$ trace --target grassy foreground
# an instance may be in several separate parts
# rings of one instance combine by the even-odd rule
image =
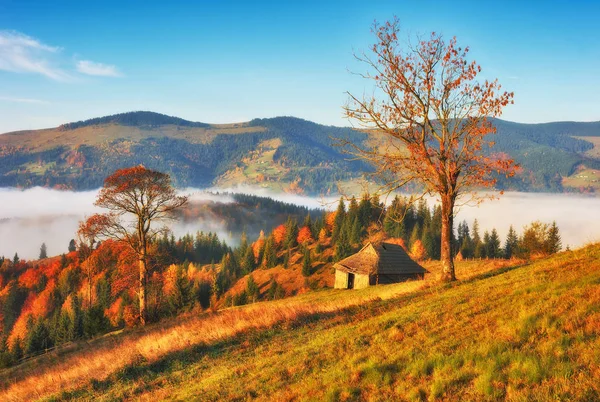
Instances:
[[[600,399],[600,246],[590,246],[573,252],[567,252],[523,266],[499,267],[490,263],[468,262],[461,265],[463,281],[455,284],[440,286],[416,282],[368,289],[364,291],[321,291],[282,301],[266,303],[175,321],[165,326],[146,329],[123,335],[50,363],[42,360],[32,367],[20,367],[0,377],[5,386],[0,395],[1,400],[33,399],[136,400],[381,400],[573,400],[590,401]]]

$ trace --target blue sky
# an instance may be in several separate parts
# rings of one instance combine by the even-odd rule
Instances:
[[[151,110],[202,122],[219,123],[246,121],[252,118],[291,115],[326,124],[348,125],[341,108],[346,99],[345,90],[360,94],[372,85],[347,71],[364,71],[353,59],[353,50],[365,50],[374,41],[369,29],[374,20],[384,21],[396,15],[400,20],[405,34],[440,32],[471,48],[471,56],[483,67],[483,78],[498,78],[506,89],[515,92],[515,105],[506,109],[503,118],[521,122],[542,122],[562,120],[600,121],[600,31],[597,27],[600,6],[592,2],[541,2],[383,1],[205,1],[201,2],[105,1],[54,1],[0,0],[0,132],[56,126],[61,123],[133,110]]]

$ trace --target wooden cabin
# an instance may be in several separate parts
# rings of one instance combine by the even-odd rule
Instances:
[[[393,243],[383,242],[378,245],[369,243],[356,253],[334,264],[335,272],[335,282],[334,287],[340,289],[358,289],[380,284],[386,284],[397,283],[409,280],[421,280],[428,271],[409,257],[406,251],[399,245]]]

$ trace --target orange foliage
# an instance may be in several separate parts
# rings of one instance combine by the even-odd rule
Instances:
[[[412,259],[416,261],[420,261],[426,258],[426,251],[421,241],[422,240],[416,240],[411,249],[410,255]]]
[[[274,241],[277,246],[281,245],[286,235],[286,228],[284,224],[282,224],[278,226],[272,231]]]
[[[27,333],[27,323],[30,315],[32,315],[32,307],[37,295],[33,293],[29,293],[29,294],[24,304],[20,314],[16,321],[8,338],[8,344],[12,348],[16,339],[20,339],[22,341],[25,337]]]
[[[42,276],[42,271],[36,267],[33,267],[26,270],[19,278],[19,284],[24,287],[31,289],[38,284]]]
[[[318,239],[321,244],[323,244],[326,242],[327,238],[327,230],[324,228],[322,228],[319,233]]]
[[[310,228],[307,226],[303,226],[299,231],[297,238],[297,242],[300,244],[304,244],[313,240],[312,234]]]
[[[177,274],[178,268],[176,264],[171,264],[165,271],[163,275],[163,292],[167,295],[171,295],[175,289],[175,285],[177,278]]]
[[[109,308],[105,309],[105,316],[108,318],[112,325],[116,327],[119,323],[119,312],[121,308],[121,306],[123,302],[122,298],[118,298],[113,302]]]
[[[61,269],[61,265],[60,260],[56,259],[58,260],[52,262],[49,264],[41,266],[40,269],[42,272],[48,279],[57,278],[59,273]]]
[[[260,235],[258,240],[251,245],[255,259],[258,259],[259,257],[260,252],[263,248],[265,243],[264,233],[261,229]]]
[[[330,232],[333,230],[334,222],[335,222],[336,212],[334,211],[326,214],[325,219],[325,223],[327,227]]]
[[[139,315],[135,308],[131,305],[126,305],[123,311],[123,319],[125,322],[126,326],[130,327],[134,326],[139,323]]]
[[[35,299],[32,304],[31,313],[32,311],[33,316],[37,318],[41,317],[45,317],[50,311],[52,307],[51,303],[52,301],[52,293],[55,289],[56,280],[52,280],[48,282],[45,288]]]

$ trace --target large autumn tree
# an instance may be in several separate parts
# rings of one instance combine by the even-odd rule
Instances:
[[[480,82],[477,78],[481,70],[480,66],[467,58],[469,49],[458,47],[456,39],[445,40],[442,35],[432,33],[429,38],[403,42],[399,40],[399,23],[397,19],[382,25],[375,23],[372,30],[377,39],[370,52],[356,57],[366,64],[368,71],[361,76],[374,81],[375,90],[372,95],[358,97],[349,93],[349,100],[345,108],[346,116],[368,130],[371,140],[365,145],[341,141],[356,157],[366,160],[375,167],[374,173],[382,184],[381,192],[388,193],[413,182],[425,194],[436,195],[441,200],[442,214],[441,255],[443,270],[440,280],[451,281],[456,279],[451,248],[454,212],[457,200],[464,194],[476,195],[474,190],[495,186],[497,174],[514,175],[515,169],[514,161],[504,155],[496,155],[486,150],[494,145],[486,135],[496,132],[490,118],[500,116],[503,108],[512,103],[513,93],[503,92],[497,80]]]
[[[105,179],[104,185],[98,195],[95,205],[109,210],[108,213],[91,215],[80,228],[80,234],[83,238],[90,239],[91,245],[96,240],[103,238],[109,238],[124,242],[132,248],[137,255],[139,266],[139,300],[140,322],[143,326],[147,322],[146,303],[146,285],[148,277],[148,244],[165,228],[153,226],[153,224],[172,216],[174,210],[186,204],[188,198],[177,195],[167,174],[147,169],[141,166],[118,170]]]

